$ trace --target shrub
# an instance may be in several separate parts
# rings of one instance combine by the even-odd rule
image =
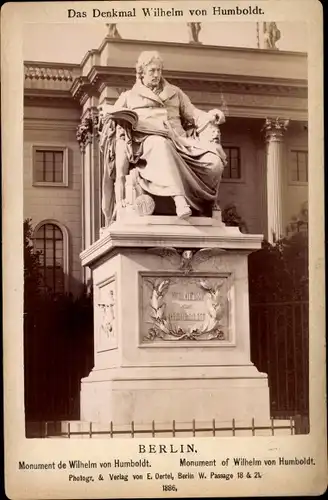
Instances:
[[[308,236],[306,232],[298,232],[289,237],[282,238],[274,244],[264,242],[261,250],[250,254],[248,262],[249,268],[249,281],[250,301],[255,302],[299,301],[308,300]]]

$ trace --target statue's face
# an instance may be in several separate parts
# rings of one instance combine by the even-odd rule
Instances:
[[[159,85],[161,79],[162,73],[162,68],[160,63],[158,62],[152,62],[144,68],[143,75],[143,81],[144,85],[151,87],[155,87]]]

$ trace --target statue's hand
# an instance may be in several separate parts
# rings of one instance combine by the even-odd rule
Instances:
[[[207,113],[211,121],[214,122],[218,125],[219,125],[225,122],[225,116],[223,112],[221,110],[217,109],[211,109],[213,110],[209,110],[208,113]]]

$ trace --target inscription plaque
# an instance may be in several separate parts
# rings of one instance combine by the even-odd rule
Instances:
[[[160,277],[142,276],[142,341],[146,343],[160,341],[191,341],[228,340],[231,295],[230,291],[231,285],[228,275],[215,277],[190,276],[164,276]]]

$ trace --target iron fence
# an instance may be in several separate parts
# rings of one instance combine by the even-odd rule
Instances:
[[[133,421],[128,425],[115,425],[112,421],[107,424],[100,424],[89,422],[62,422],[58,421],[34,422],[27,423],[26,434],[26,438],[64,438],[83,437],[92,438],[97,436],[110,438],[121,437],[128,437],[133,438],[141,436],[154,438],[159,436],[176,437],[190,436],[195,437],[200,436],[217,437],[260,436],[294,435],[300,433],[301,429],[299,424],[300,420],[296,417],[286,420],[282,420],[271,418],[267,424],[256,424],[254,418],[250,420],[249,426],[242,422],[238,422],[234,419],[220,424],[214,419],[210,422],[204,423],[198,423],[194,420],[188,423],[177,423],[174,419],[171,425],[167,424],[156,424],[153,420],[150,425],[141,424],[137,424]]]
[[[309,379],[308,334],[309,330],[308,315],[309,305],[307,301],[295,301],[293,302],[276,302],[272,303],[250,304],[251,350],[252,361],[260,371],[268,374],[270,393],[271,416],[275,418],[282,418],[298,416],[302,417],[302,428],[308,433],[309,395]]]
[[[294,302],[250,303],[251,351],[252,361],[260,371],[268,374],[270,393],[271,416],[276,419],[301,416],[303,432],[309,432],[308,415],[309,404],[308,341],[308,301],[295,301]],[[32,327],[25,339],[25,408],[27,421],[74,421],[79,419],[80,397],[80,382],[82,377],[88,375],[93,366],[93,334],[81,335],[79,329],[76,335],[67,335],[58,329],[56,336],[42,324],[37,333]]]

